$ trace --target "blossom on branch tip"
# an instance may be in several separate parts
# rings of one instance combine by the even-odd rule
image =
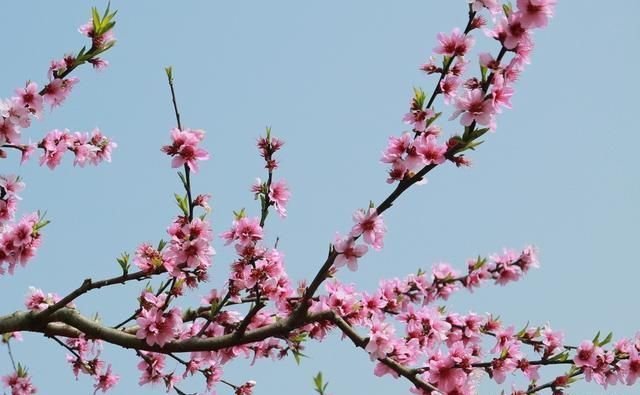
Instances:
[[[204,139],[205,131],[196,129],[186,129],[182,130],[175,128],[171,130],[171,137],[172,141],[171,145],[164,145],[161,150],[168,155],[173,157],[172,163],[172,167],[175,168],[185,165],[195,173],[199,170],[198,161],[209,160],[209,155],[206,150],[202,149],[197,145]]]

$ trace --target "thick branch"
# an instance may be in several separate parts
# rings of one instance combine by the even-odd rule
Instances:
[[[90,338],[103,340],[120,347],[164,353],[174,352],[213,351],[226,348],[260,341],[272,337],[283,336],[296,329],[309,323],[330,320],[333,314],[329,311],[307,315],[300,321],[294,320],[290,317],[257,329],[247,331],[240,337],[234,334],[230,334],[211,338],[192,338],[170,342],[161,347],[156,345],[150,346],[143,340],[130,333],[112,328],[86,318],[74,309],[62,308],[49,316],[49,324],[43,324],[34,319],[34,313],[28,312],[18,312],[0,318],[0,334],[15,331],[26,331],[41,332],[49,335],[60,335],[70,337],[76,337],[83,333]]]

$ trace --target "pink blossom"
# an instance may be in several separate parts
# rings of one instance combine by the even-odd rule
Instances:
[[[107,369],[104,373],[97,374],[95,378],[96,381],[94,385],[95,391],[101,390],[103,393],[115,386],[118,382],[120,377],[112,373],[110,364]]]
[[[467,379],[467,374],[460,368],[456,367],[455,361],[450,356],[444,356],[439,353],[437,353],[430,358],[428,375],[429,381],[435,384],[437,388],[445,393],[468,393],[466,392],[460,392],[461,387],[465,386]]]
[[[504,350],[509,349],[509,347],[517,342],[517,339],[515,335],[515,330],[513,326],[511,326],[505,329],[498,329],[496,332],[496,343],[491,350],[492,353],[501,352]]]
[[[236,388],[234,394],[237,395],[252,395],[253,393],[253,388],[255,387],[256,383],[255,381],[251,380],[249,381],[248,381],[242,385]]]
[[[44,87],[44,92],[43,96],[44,100],[48,103],[53,107],[60,105],[67,97],[71,91],[73,87],[78,81],[78,79],[74,77],[63,79],[55,78]]]
[[[4,144],[7,143],[11,144],[15,144],[19,143],[20,132],[16,125],[11,122],[9,118],[0,118],[0,144]]]
[[[452,103],[456,96],[456,92],[459,87],[461,83],[460,78],[452,74],[447,74],[441,81],[439,86],[441,91],[444,95],[444,100],[446,104]]]
[[[16,90],[17,95],[16,100],[17,104],[23,107],[26,107],[37,119],[41,116],[43,109],[43,99],[39,92],[37,84],[33,82],[28,82],[25,88],[20,89]]]
[[[388,141],[387,147],[382,155],[381,161],[384,163],[393,163],[399,161],[401,161],[403,156],[407,151],[412,144],[412,138],[410,133],[406,132],[399,137],[391,136]]]
[[[171,130],[172,144],[163,146],[161,150],[167,154],[173,157],[172,164],[174,168],[185,165],[195,173],[198,171],[198,161],[204,160],[208,160],[209,156],[206,150],[198,147],[198,145],[204,138],[204,130],[188,129],[182,130],[175,128]]]
[[[409,305],[406,311],[398,316],[399,321],[406,323],[406,331],[409,338],[416,339],[419,343],[421,348],[432,348],[446,340],[452,325],[443,318],[441,313],[434,309],[429,307],[423,307],[418,310],[414,309],[413,305]]]
[[[354,239],[349,236],[342,238],[336,236],[334,244],[335,251],[339,254],[336,258],[334,263],[336,268],[342,267],[346,264],[351,271],[357,271],[357,259],[365,255],[368,249],[366,245],[356,245]]]
[[[9,120],[9,122],[17,127],[25,128],[30,126],[31,122],[31,113],[28,107],[20,103],[19,97],[14,97],[9,100],[0,100],[0,115],[5,118]]]
[[[542,331],[543,340],[543,344],[546,346],[545,355],[551,355],[562,348],[564,340],[564,334],[560,331],[552,331],[547,325]]]
[[[199,238],[188,240],[186,240],[179,243],[172,243],[165,257],[165,258],[173,260],[179,264],[185,264],[186,267],[193,269],[200,267],[210,267],[210,259],[214,252],[207,239]]]
[[[11,391],[11,395],[29,395],[37,393],[36,387],[34,387],[29,376],[27,375],[26,371],[21,370],[8,375],[2,376],[1,380],[4,387],[8,387]]]
[[[493,106],[497,113],[500,113],[501,111],[500,107],[512,108],[510,100],[514,93],[514,89],[508,85],[502,74],[494,74],[494,77],[492,81],[491,98]]]
[[[481,89],[466,90],[466,95],[457,97],[455,105],[457,109],[453,114],[450,119],[454,119],[462,114],[460,122],[463,126],[470,126],[474,121],[481,125],[489,125],[491,128],[494,124],[493,117],[495,110],[490,99],[485,101],[484,94]]]
[[[224,232],[221,236],[226,242],[227,245],[234,241],[238,241],[240,245],[246,245],[262,239],[263,235],[263,231],[257,218],[252,218],[244,217],[233,221],[232,228],[228,231]]]
[[[574,362],[577,367],[589,367],[593,368],[597,367],[597,360],[598,356],[602,355],[602,351],[599,346],[594,345],[592,341],[584,340],[579,346],[576,352],[576,356],[574,358]]]
[[[518,363],[516,360],[506,357],[508,358],[496,358],[492,361],[491,365],[493,377],[496,383],[500,384],[504,382],[507,374],[512,372],[516,370]]]
[[[371,327],[368,341],[365,349],[370,355],[371,360],[383,358],[393,351],[394,347],[393,342],[393,336],[394,330],[392,324],[374,319]]]
[[[634,346],[629,352],[629,358],[619,363],[624,374],[625,376],[625,383],[628,385],[634,385],[636,381],[640,375],[640,356],[637,349]]]
[[[102,161],[111,162],[111,156],[112,152],[117,146],[117,144],[109,139],[108,137],[104,136],[98,128],[95,128],[92,132],[90,142],[91,145],[95,147],[94,155],[91,159],[91,163],[95,165]]]
[[[5,193],[8,195],[13,196],[17,199],[22,199],[16,194],[23,190],[25,186],[24,182],[21,181],[19,176],[11,175],[0,175],[0,188],[3,188]]]
[[[139,385],[150,383],[157,383],[161,381],[164,375],[163,370],[165,366],[165,357],[163,354],[141,351],[141,353],[144,358],[138,363],[137,368],[143,373],[139,381]]]
[[[472,11],[478,12],[482,10],[482,8],[486,8],[493,14],[497,14],[500,10],[500,3],[496,0],[468,0],[472,7]]]
[[[423,132],[426,127],[427,120],[431,118],[435,115],[434,111],[431,109],[422,110],[421,108],[412,108],[410,112],[406,113],[403,118],[403,122],[407,124],[412,125],[413,129],[418,132]]]
[[[109,62],[107,60],[97,57],[90,59],[87,61],[92,65],[94,69],[99,70],[97,71],[103,70],[109,66]]]
[[[553,8],[556,4],[556,0],[517,0],[517,5],[518,11],[521,15],[521,21],[522,25],[528,28],[539,28],[544,27],[548,24],[548,20],[553,16]]]
[[[274,183],[270,186],[269,195],[268,195],[270,200],[273,204],[276,210],[281,217],[286,217],[286,209],[285,207],[291,195],[291,194],[284,180]]]
[[[422,160],[422,165],[432,165],[445,163],[445,154],[447,150],[447,146],[443,144],[439,144],[435,135],[424,133],[416,138],[414,142],[415,150]]]
[[[452,268],[450,264],[446,263],[439,263],[434,266],[432,270],[433,276],[433,282],[438,284],[436,292],[436,296],[447,300],[450,295],[458,288],[457,282],[453,280],[458,277],[458,273]]]
[[[60,299],[58,295],[49,293],[50,294],[46,294],[41,290],[33,287],[29,287],[30,293],[25,300],[25,305],[28,310],[33,311],[41,311],[45,309],[51,305],[55,303]]]
[[[507,19],[503,18],[497,24],[493,32],[493,36],[502,43],[505,48],[509,50],[517,50],[517,48],[521,43],[527,45],[531,42],[529,31],[522,23],[521,14],[515,13],[511,13]]]
[[[165,313],[157,308],[143,309],[138,316],[137,321],[139,328],[135,336],[140,339],[144,339],[151,346],[155,344],[162,346],[173,339],[179,326],[182,324],[181,314],[179,308],[174,308]]]
[[[134,263],[143,271],[149,273],[153,272],[159,266],[163,265],[163,259],[161,254],[153,247],[149,243],[144,243],[137,248],[135,252]]]
[[[353,214],[353,219],[356,224],[352,228],[349,236],[356,237],[363,236],[365,243],[371,245],[374,249],[379,250],[383,247],[383,237],[386,232],[386,228],[383,222],[382,217],[377,214],[377,210],[371,207],[368,211],[358,210]]]
[[[18,198],[13,195],[7,195],[4,199],[0,199],[0,224],[4,223],[2,222],[13,220],[15,213],[17,209]]]
[[[534,365],[530,364],[526,358],[523,358],[517,361],[517,368],[521,370],[530,381],[538,381],[540,378],[539,371],[540,365]]]
[[[68,129],[62,131],[55,129],[47,133],[42,141],[37,145],[45,151],[40,159],[40,165],[46,164],[51,169],[53,169],[59,165],[71,139],[70,133]]]
[[[437,38],[439,42],[438,46],[434,48],[434,52],[440,54],[448,56],[464,56],[473,45],[474,41],[473,37],[466,35],[457,28],[455,28],[449,36],[443,33],[438,33]]]

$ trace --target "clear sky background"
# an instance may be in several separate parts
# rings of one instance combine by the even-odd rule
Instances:
[[[44,230],[44,242],[36,260],[12,277],[0,277],[0,315],[20,309],[29,285],[64,295],[87,277],[97,279],[119,274],[115,257],[145,241],[157,242],[176,213],[172,195],[181,189],[169,158],[159,151],[175,123],[163,68],[173,64],[184,126],[207,130],[205,145],[212,157],[193,180],[195,191],[213,193],[213,225],[216,235],[229,227],[234,209],[258,213],[248,186],[264,172],[254,142],[268,124],[286,142],[277,176],[287,178],[293,193],[286,221],[271,216],[266,227],[269,241],[278,236],[292,279],[311,278],[323,261],[334,233],[350,229],[352,212],[372,200],[378,202],[391,190],[379,157],[389,135],[399,135],[414,85],[431,91],[436,80],[417,71],[435,46],[435,35],[466,23],[466,1],[381,1],[173,2],[113,0],[112,6],[118,9],[117,46],[106,56],[112,66],[99,74],[85,68],[75,74],[81,79],[68,101],[24,133],[35,141],[55,127],[86,131],[98,126],[119,144],[111,163],[94,168],[73,168],[70,157],[56,172],[37,166],[37,160],[18,168],[16,156],[0,162],[0,173],[18,173],[27,182],[20,211],[47,210],[52,223]],[[401,276],[443,260],[463,269],[467,258],[532,243],[539,247],[542,266],[520,282],[503,288],[488,286],[472,294],[460,291],[447,306],[454,311],[494,312],[517,327],[548,322],[567,333],[566,342],[575,344],[601,330],[630,338],[640,329],[638,310],[640,187],[636,150],[640,143],[637,120],[640,23],[640,3],[634,0],[601,2],[561,0],[549,28],[537,32],[533,61],[517,85],[514,108],[498,118],[498,130],[471,156],[475,166],[468,170],[446,165],[430,174],[428,185],[412,189],[384,216],[389,229],[383,252],[367,254],[357,273],[341,272],[341,280],[356,282],[360,289],[373,290],[380,279]],[[91,3],[103,7],[106,2],[12,2],[4,4],[0,34],[4,37],[0,97],[8,97],[28,79],[43,83],[50,60],[80,48],[85,42],[75,29],[87,20]],[[335,336],[328,343],[310,343],[300,368],[290,359],[276,363],[235,361],[227,368],[224,378],[234,383],[257,380],[256,395],[312,393],[310,377],[322,369],[334,395],[408,393],[406,381],[375,377],[367,354]],[[93,388],[85,377],[75,383],[62,348],[38,335],[27,335],[24,343],[13,346],[16,358],[28,366],[42,394],[89,394]],[[97,291],[77,302],[87,316],[97,312],[110,324],[130,315],[143,283]],[[139,389],[134,353],[107,346],[103,355],[123,378],[111,394],[164,393],[162,387]],[[217,239],[212,286],[221,285],[234,254]],[[602,394],[606,392],[596,385],[579,385],[573,393]],[[460,129],[458,121],[441,123],[448,135]],[[0,373],[10,372],[9,358],[0,354]],[[188,391],[203,388],[199,379],[181,386]],[[609,393],[630,394],[637,390],[617,386]],[[498,393],[489,383],[481,392]],[[220,385],[219,394],[232,393]]]

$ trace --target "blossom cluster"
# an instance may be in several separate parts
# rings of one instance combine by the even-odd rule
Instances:
[[[26,160],[36,147],[32,143],[25,144],[21,142],[21,128],[27,128],[31,125],[32,117],[38,119],[42,117],[45,103],[53,107],[61,105],[66,99],[79,80],[75,77],[68,76],[71,71],[80,65],[86,63],[92,64],[94,68],[101,69],[107,66],[109,62],[97,56],[113,46],[115,42],[113,31],[115,13],[110,13],[108,9],[102,17],[96,12],[89,22],[78,29],[80,33],[92,39],[92,47],[87,51],[85,47],[77,55],[67,54],[61,59],[51,61],[48,73],[49,82],[40,89],[37,83],[28,80],[24,87],[16,89],[15,95],[8,99],[0,101],[0,158],[6,157],[6,153],[2,148],[12,148],[22,152],[22,161]],[[83,136],[78,136],[80,145],[84,145]],[[76,164],[83,164],[82,160]]]
[[[34,257],[38,248],[41,243],[41,236],[38,230],[45,225],[36,212],[23,217],[20,221],[14,224],[3,224],[0,221],[0,275],[4,274],[6,270],[9,274],[13,274],[17,265],[24,267],[30,259]],[[1,205],[7,203],[0,203]]]
[[[67,361],[71,366],[74,375],[77,379],[80,373],[86,374],[90,376],[94,379],[94,393],[100,390],[104,393],[115,386],[118,382],[120,377],[112,372],[112,366],[105,363],[100,357],[102,349],[102,342],[99,340],[88,339],[83,335],[76,338],[67,338],[65,342],[67,349],[72,353],[67,355]]]
[[[227,245],[232,245],[237,255],[223,289],[211,289],[196,310],[175,308],[171,303],[184,294],[184,286],[195,288],[208,279],[213,254],[213,232],[205,217],[210,211],[208,195],[192,196],[189,174],[198,171],[199,162],[210,157],[200,145],[204,137],[203,130],[178,128],[171,130],[171,143],[161,150],[172,158],[172,167],[185,166],[180,176],[187,195],[175,197],[182,212],[168,227],[169,242],[161,241],[157,248],[145,242],[136,249],[134,262],[142,272],[128,273],[128,255],[122,259],[122,282],[164,274],[168,277],[155,291],[150,285],[141,292],[137,311],[120,326],[122,335],[138,338],[160,353],[135,350],[139,357],[140,385],[162,383],[169,392],[185,377],[202,373],[209,392],[217,382],[231,386],[236,395],[251,395],[256,383],[251,380],[237,386],[222,380],[223,366],[234,359],[282,358],[290,354],[299,357],[306,338],[322,340],[336,328],[370,355],[376,376],[408,377],[416,386],[411,392],[418,394],[472,395],[477,392],[477,381],[483,373],[500,385],[517,373],[529,383],[525,389],[512,388],[511,395],[522,395],[550,388],[554,395],[562,395],[578,374],[605,387],[619,383],[633,385],[640,376],[640,333],[633,339],[621,339],[608,349],[612,336],[583,341],[578,347],[564,344],[564,334],[546,325],[515,330],[492,315],[460,314],[435,305],[459,290],[473,291],[486,282],[502,285],[517,281],[539,264],[533,246],[469,260],[464,272],[445,262],[436,263],[428,273],[421,270],[402,279],[383,280],[372,293],[357,291],[354,285],[342,283],[336,279],[325,283],[325,294],[315,295],[316,288],[343,266],[357,271],[358,262],[370,249],[383,249],[386,228],[381,214],[393,203],[393,194],[379,206],[358,210],[353,215],[353,226],[345,236],[336,235],[325,264],[309,287],[303,281],[294,289],[284,267],[284,254],[276,246],[266,247],[264,225],[271,206],[284,218],[290,193],[285,180],[273,181],[274,171],[280,166],[274,156],[284,143],[268,133],[256,142],[268,173],[266,181],[259,179],[250,189],[261,204],[259,217],[247,216],[244,209],[236,213],[230,229],[220,235]],[[547,24],[556,0],[517,0],[516,7],[499,5],[497,0],[469,0],[470,18],[466,28],[438,34],[434,53],[442,57],[441,65],[432,59],[421,70],[440,77],[431,97],[418,88],[404,120],[412,130],[390,140],[381,160],[391,166],[388,183],[399,182],[398,194],[422,179],[426,171],[449,160],[460,166],[470,164],[460,153],[475,146],[479,137],[495,127],[495,116],[510,105],[514,83],[528,61],[533,46],[531,31]],[[65,76],[82,60],[102,69],[107,63],[96,55],[113,44],[108,12],[79,29],[92,40],[91,58],[69,56],[52,64],[49,84],[41,92],[31,82],[12,99],[2,103],[1,145],[18,147],[27,158],[30,150],[19,145],[19,132],[10,125],[28,126],[29,116],[40,116],[44,101],[57,106],[75,82]],[[0,180],[0,274],[27,260],[37,248],[42,220],[32,214],[13,226],[3,223],[13,220],[21,184],[17,177],[3,175]],[[36,146],[46,150],[41,162],[54,169],[67,149],[76,155],[74,163],[81,166],[107,160],[114,145],[96,130],[92,135],[54,130]],[[93,377],[95,391],[109,391],[120,379],[100,357],[101,341],[81,335],[64,341],[74,374],[85,373]],[[499,55],[479,54],[480,76],[465,78],[469,52],[476,42],[470,33],[481,28],[501,45]],[[211,351],[191,352],[186,359],[162,349],[166,344],[197,338],[224,337],[234,344]],[[441,129],[434,123],[441,114],[432,107],[438,94],[454,109],[451,119],[458,119],[465,131],[440,144]],[[33,316],[58,304],[60,297],[34,288],[24,303]],[[20,368],[1,379],[14,395],[36,393],[25,370]],[[565,365],[570,369],[547,384],[538,385],[541,366]],[[167,355],[184,367],[182,374],[166,367]],[[483,11],[487,10],[496,26],[488,28]],[[193,215],[198,206],[206,212],[200,217]],[[259,335],[284,328],[270,337]],[[135,326],[122,327],[135,318]],[[360,338],[358,329],[368,334]]]
[[[187,215],[177,217],[167,230],[170,240],[166,248],[164,244],[159,248],[155,248],[147,243],[143,243],[136,249],[134,262],[142,272],[151,274],[160,269],[166,271],[173,277],[190,287],[196,287],[199,282],[207,280],[207,271],[212,263],[212,256],[216,253],[211,244],[213,236],[209,223],[205,219],[195,218],[190,221]],[[205,197],[200,196],[201,205],[207,205]],[[179,292],[179,288],[173,291]]]
[[[386,230],[382,216],[372,207],[366,210],[361,209],[354,212],[353,217],[354,224],[351,230],[346,236],[342,237],[337,233],[333,245],[333,249],[336,255],[334,263],[335,268],[339,268],[345,265],[352,271],[357,270],[357,260],[366,254],[368,250],[367,244],[376,250],[382,249],[383,245],[383,240]],[[356,242],[361,236],[365,244],[357,244]]]
[[[37,389],[32,383],[27,371],[20,367],[18,370],[11,374],[6,375],[1,377],[1,379],[3,386],[9,388],[11,392],[11,395],[31,395],[37,393]]]
[[[263,182],[260,178],[257,178],[255,183],[252,185],[251,190],[254,194],[255,198],[261,200],[263,213],[269,206],[273,206],[280,217],[286,217],[287,213],[286,206],[291,196],[289,189],[285,180],[280,180],[274,183],[272,179],[273,171],[278,168],[278,163],[274,156],[276,152],[280,150],[284,143],[283,141],[275,137],[271,136],[271,129],[267,128],[266,136],[259,138],[257,144],[261,157],[265,160],[265,167],[268,171],[269,175],[267,181]]]
[[[355,286],[334,281],[326,285],[327,293],[312,303],[311,312],[332,310],[352,326],[365,327],[369,333],[364,347],[376,364],[373,372],[379,376],[388,374],[399,378],[399,373],[383,361],[389,359],[404,366],[415,366],[420,378],[443,394],[475,394],[478,377],[484,372],[498,384],[504,383],[510,375],[519,372],[532,384],[525,390],[512,390],[511,395],[523,395],[533,388],[540,378],[539,369],[544,365],[565,364],[572,367],[567,374],[556,377],[549,386],[559,395],[570,385],[574,374],[584,373],[587,381],[594,381],[606,387],[618,383],[633,385],[640,376],[640,332],[635,339],[620,339],[610,351],[603,348],[612,338],[601,340],[583,341],[578,348],[564,345],[564,333],[552,330],[549,326],[529,327],[516,331],[512,325],[507,327],[491,315],[484,316],[473,313],[461,314],[430,306],[437,298],[446,299],[460,284],[471,291],[483,280],[491,280],[500,285],[519,279],[521,275],[538,264],[533,248],[527,247],[520,254],[508,250],[485,259],[470,260],[468,274],[461,276],[448,264],[436,264],[429,276],[422,271],[403,280],[396,279],[382,281],[378,290],[373,294],[356,292]],[[314,323],[305,328],[313,339],[323,340],[331,326],[326,323]],[[495,339],[492,349],[484,349],[488,339]],[[413,388],[415,394],[429,394],[436,393]]]
[[[514,92],[513,85],[529,61],[533,47],[532,30],[546,26],[553,12],[555,0],[518,0],[515,9],[510,6],[501,7],[496,0],[470,1],[471,12],[468,25],[464,31],[456,28],[450,34],[442,33],[437,34],[438,45],[434,49],[435,55],[420,68],[428,74],[439,74],[439,81],[431,96],[427,96],[422,90],[416,88],[409,112],[404,116],[403,121],[411,126],[413,134],[407,132],[400,137],[391,137],[380,161],[391,165],[387,182],[391,183],[412,177],[420,170],[428,166],[434,166],[450,160],[459,166],[470,164],[464,155],[454,155],[475,146],[474,140],[496,127],[495,117],[505,108],[511,108],[510,100]],[[435,98],[442,93],[445,104],[455,107],[450,119],[460,118],[460,123],[464,128],[463,136],[455,136],[443,144],[436,141],[441,130],[433,124],[441,114],[433,109]],[[464,75],[469,62],[468,55],[475,42],[472,32],[482,28],[489,37],[499,41],[501,48],[496,58],[489,53],[481,53],[477,56],[482,75],[468,77]],[[493,28],[486,27],[488,22],[479,12],[488,9],[495,24]],[[509,62],[502,62],[508,53],[514,53]],[[441,56],[441,66],[436,59],[437,54]]]
[[[144,291],[140,298],[141,309],[138,315],[137,322],[139,326],[136,336],[141,339],[144,339],[150,346],[155,344],[162,346],[169,341],[172,340],[179,331],[182,324],[181,312],[179,308],[173,308],[167,311],[167,295],[155,296],[152,292]]]
[[[97,165],[103,161],[110,162],[112,150],[118,145],[102,134],[100,130],[96,128],[91,134],[79,132],[72,133],[66,129],[61,131],[56,129],[49,132],[37,146],[44,151],[40,159],[40,165],[46,165],[51,169],[55,169],[60,163],[63,156],[66,151],[72,152],[75,157],[73,164],[82,167],[88,164]]]

